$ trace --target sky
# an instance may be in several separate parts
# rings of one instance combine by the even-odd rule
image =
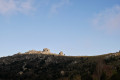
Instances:
[[[53,53],[58,53],[62,50],[66,55],[71,56],[89,56],[105,54],[119,51],[120,49],[120,0],[0,0],[0,57],[7,56],[15,54],[19,52],[23,53],[29,50],[35,50],[42,51],[44,47],[45,48],[49,48]]]

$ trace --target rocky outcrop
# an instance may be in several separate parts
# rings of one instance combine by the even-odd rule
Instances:
[[[51,49],[45,48],[44,47],[43,51],[30,50],[28,52],[22,53],[25,54],[48,54],[57,55],[59,55],[55,53],[51,53],[50,50]],[[60,55],[66,55],[64,54],[63,54],[62,50],[59,54]],[[23,54],[19,52],[18,54]]]
[[[58,54],[60,55],[64,55],[62,51]]]

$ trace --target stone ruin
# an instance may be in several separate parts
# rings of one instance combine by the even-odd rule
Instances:
[[[43,51],[30,50],[29,51],[24,53],[24,54],[54,54],[56,53],[51,53],[50,50],[51,49],[45,48],[44,47]],[[59,54],[60,55],[66,55],[64,54],[63,54],[62,50]]]
[[[60,55],[64,55],[62,51],[58,54]]]
[[[44,48],[42,52],[44,54],[50,54],[50,49],[46,48]]]
[[[31,50],[27,51],[29,52],[25,52],[28,54],[39,53],[41,53],[41,51]]]

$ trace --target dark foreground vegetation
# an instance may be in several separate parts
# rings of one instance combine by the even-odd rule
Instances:
[[[61,56],[54,55],[36,54],[17,54],[12,56],[4,57],[0,58],[0,80],[120,80],[120,55],[119,51],[118,53],[113,53],[105,55],[98,56],[84,57],[79,57]]]

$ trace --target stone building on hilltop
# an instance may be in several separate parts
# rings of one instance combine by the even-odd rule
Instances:
[[[25,52],[25,54],[38,54],[43,53],[41,51],[31,50],[27,51],[29,52]]]
[[[46,48],[44,48],[42,52],[44,54],[50,54],[50,49]]]
[[[60,55],[64,55],[62,51],[58,54]]]
[[[51,53],[50,50],[51,49],[45,48],[44,47],[43,51],[30,50],[30,51],[23,53],[26,54],[54,54],[56,53]],[[62,51],[58,54],[60,55],[64,55]]]

